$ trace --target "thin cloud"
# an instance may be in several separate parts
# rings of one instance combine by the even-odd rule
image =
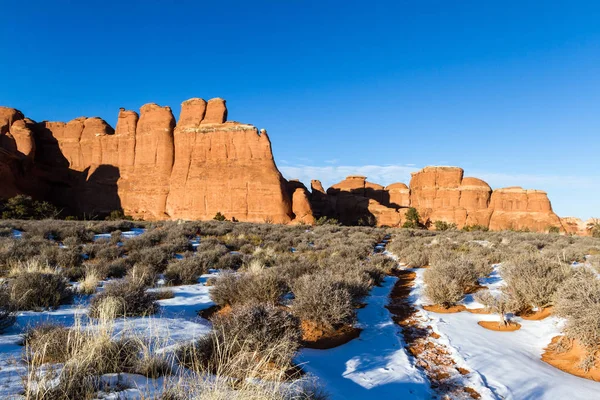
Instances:
[[[359,175],[366,176],[369,181],[383,185],[386,185],[397,182],[409,182],[411,172],[415,172],[419,168],[399,165],[387,165],[383,166],[375,165],[353,166],[319,166],[298,165],[294,166],[283,166],[279,169],[287,179],[298,179],[309,187],[311,179],[316,179],[320,180],[325,188],[327,188],[351,175]]]

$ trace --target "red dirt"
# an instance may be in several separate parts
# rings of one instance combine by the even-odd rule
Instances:
[[[406,270],[394,270],[393,273],[398,279],[390,295],[390,301],[386,307],[391,312],[393,320],[402,328],[402,334],[406,343],[406,349],[415,359],[416,366],[426,374],[431,383],[431,387],[443,398],[449,397],[451,398],[464,396],[465,391],[473,398],[477,399],[481,397],[475,390],[458,385],[455,378],[467,370],[459,370],[446,347],[434,341],[441,336],[434,332],[431,326],[424,327],[416,315],[416,311],[410,303],[408,298],[416,277],[415,271]]]
[[[467,394],[469,394],[471,398],[476,399],[480,399],[481,397],[481,395],[474,389],[470,387],[465,387],[464,390]]]
[[[311,321],[302,321],[301,326],[303,334],[302,341],[302,345],[307,348],[318,349],[331,349],[342,345],[360,336],[361,329],[346,325],[334,330],[321,327],[317,324]]]
[[[530,311],[526,313],[524,313],[520,315],[519,316],[525,320],[531,320],[535,321],[542,320],[552,315],[553,309],[553,307],[547,307],[540,310],[533,312],[535,311]]]
[[[583,378],[595,381],[600,381],[600,366],[598,362],[595,363],[594,367],[587,371],[586,371],[579,366],[586,354],[584,347],[576,341],[572,342],[570,347],[567,351],[559,352],[556,348],[557,343],[561,340],[562,336],[557,336],[552,339],[550,344],[542,355],[542,360],[552,366],[570,374]]]
[[[457,305],[449,307],[445,307],[441,305],[427,305],[422,307],[426,310],[426,311],[445,314],[456,313],[462,312],[467,310],[465,306],[463,305]]]
[[[486,329],[495,331],[508,332],[519,330],[521,327],[521,325],[515,322],[509,322],[508,326],[498,321],[479,321],[477,324]]]
[[[199,311],[198,314],[201,318],[208,319],[209,319],[220,310],[220,306],[216,305],[214,305]]]
[[[474,308],[470,309],[466,309],[466,311],[471,313],[474,314],[491,314],[489,310],[486,308]]]

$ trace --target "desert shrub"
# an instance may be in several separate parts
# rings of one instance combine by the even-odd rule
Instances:
[[[11,298],[10,293],[6,284],[2,284],[0,287],[0,334],[10,327],[15,323],[16,319],[14,312],[16,307]]]
[[[588,224],[587,228],[593,238],[600,238],[600,219],[594,218]]]
[[[302,276],[292,284],[292,290],[294,295],[294,299],[292,303],[292,312],[302,320],[312,321],[324,327],[335,328],[341,325],[353,323],[355,316],[352,301],[352,297],[350,293],[339,281],[333,280],[331,276],[327,276],[316,273]]]
[[[18,195],[5,201],[0,201],[0,210],[2,219],[36,219],[55,218],[59,213],[58,209],[50,203],[43,201],[39,201],[33,200],[30,196],[22,195]]]
[[[466,232],[472,232],[476,231],[485,232],[489,231],[489,228],[487,226],[479,225],[466,225],[464,226],[463,226],[462,230]]]
[[[410,267],[423,267],[429,265],[429,249],[422,245],[416,244],[411,244],[407,246],[400,249],[395,253],[398,257],[399,261],[404,263]],[[393,247],[396,249],[398,247]]]
[[[129,252],[128,255],[129,263],[134,264],[140,264],[152,266],[157,273],[162,272],[170,260],[172,260],[176,253],[166,246],[155,246]]]
[[[438,259],[425,271],[423,276],[425,285],[424,294],[435,304],[440,304],[446,307],[453,305],[460,301],[467,290],[477,285],[477,273],[473,264],[461,257]]]
[[[154,266],[146,264],[135,264],[133,267],[127,270],[126,278],[130,281],[147,287],[155,284],[157,277],[157,272]]]
[[[72,339],[71,335],[72,331],[66,326],[54,323],[44,323],[28,328],[23,336],[23,344],[26,348],[27,353],[26,359],[31,361],[36,355],[41,363],[62,363],[67,361],[77,342]]]
[[[123,210],[114,210],[110,212],[110,214],[104,218],[108,221],[116,221],[127,220],[132,221],[133,217],[124,214]]]
[[[115,302],[114,317],[144,316],[155,314],[158,310],[158,306],[155,294],[147,292],[145,286],[141,282],[130,279],[123,279],[106,284],[104,291],[94,296],[90,302],[89,315],[94,318],[98,318],[104,302],[108,299]]]
[[[215,281],[212,289],[210,293],[211,298],[217,305],[221,306],[254,303],[261,303],[278,304],[286,289],[284,282],[278,277],[274,271],[266,269],[265,271],[242,273],[237,274],[229,272],[222,273]]]
[[[139,367],[141,343],[137,339],[127,338],[113,339],[108,332],[101,332],[93,333],[77,328],[69,329],[58,326],[46,325],[29,331],[25,338],[27,358],[29,371],[28,378],[25,382],[25,390],[27,398],[49,400],[86,399],[95,398],[94,394],[101,389],[100,375],[110,373],[137,372]],[[57,374],[44,370],[44,362],[60,361],[64,364]]]
[[[84,279],[80,281],[77,288],[79,293],[84,294],[90,295],[95,293],[98,286],[102,278],[99,273],[97,269],[88,267],[85,272]]]
[[[197,283],[199,277],[204,274],[208,273],[208,269],[207,264],[202,257],[190,256],[185,258],[173,261],[169,263],[164,273],[164,276],[167,283],[172,285],[191,284]]]
[[[252,378],[268,377],[273,378],[274,373],[281,378],[292,365],[292,360],[298,348],[301,336],[300,321],[289,312],[270,305],[248,305],[233,308],[231,313],[213,318],[213,332],[196,342],[181,348],[178,353],[178,358],[182,364],[195,371],[209,372],[218,376],[227,376],[231,378]]]
[[[108,262],[101,262],[95,265],[95,269],[98,271],[99,276],[103,278],[123,278],[132,267],[130,259],[124,258],[119,258]]]
[[[213,220],[218,221],[227,221],[227,219],[221,212],[217,212],[213,218]]]
[[[454,223],[450,223],[443,221],[438,220],[434,222],[434,224],[436,231],[441,231],[456,230],[458,226]]]
[[[542,308],[550,306],[554,303],[555,293],[563,281],[569,277],[572,272],[572,268],[559,262],[534,253],[521,254],[502,264],[500,272],[506,284],[502,289],[515,303],[515,311],[519,312],[523,312],[533,307]]]
[[[515,304],[510,297],[503,293],[493,294],[488,290],[483,290],[475,293],[474,298],[476,301],[484,305],[486,309],[493,313],[499,314],[501,318],[501,322],[506,325],[510,322],[507,314],[514,311]]]
[[[319,273],[324,276],[326,280],[336,281],[346,289],[350,293],[353,303],[359,303],[364,297],[368,295],[370,290],[376,282],[372,276],[379,277],[374,269],[369,270],[369,265],[367,262],[355,260],[346,260],[341,257],[334,256],[326,259],[321,262],[322,269]]]
[[[60,275],[55,273],[37,272],[24,272],[20,273],[9,282],[9,290],[11,300],[19,310],[35,310],[52,309],[71,302],[73,294],[66,280]]]
[[[594,365],[597,360],[596,354],[600,348],[600,281],[592,271],[582,268],[576,271],[572,277],[563,282],[557,292],[554,310],[555,314],[566,319],[566,323],[563,329],[567,338],[577,340],[583,345],[587,352],[586,356],[581,361],[581,367],[587,370]]]
[[[406,220],[403,225],[402,228],[413,229],[424,229],[425,227],[420,221],[420,216],[418,212],[415,207],[410,207],[406,212],[405,216]]]
[[[243,257],[239,254],[233,254],[229,253],[220,257],[218,261],[214,267],[221,270],[236,270],[240,268],[243,264]]]

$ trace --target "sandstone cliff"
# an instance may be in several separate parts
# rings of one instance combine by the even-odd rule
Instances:
[[[325,191],[320,182],[313,179],[310,191],[299,181],[286,181],[275,166],[268,134],[251,125],[227,120],[226,100],[193,98],[182,103],[180,116],[177,123],[170,108],[151,103],[141,107],[140,114],[121,108],[115,130],[102,119],[81,117],[68,122],[34,122],[15,109],[0,106],[0,198],[7,198],[22,193],[49,201],[74,213],[90,216],[107,214],[116,209],[142,219],[211,219],[218,212],[240,221],[313,224],[317,217],[333,217],[345,224],[400,226],[405,222],[405,214],[409,207],[416,207],[427,226],[433,227],[436,221],[454,223],[458,227],[480,225],[495,230],[508,229],[545,231],[552,227],[571,233],[585,233],[584,223],[568,218],[562,220],[554,213],[546,192],[515,187],[492,190],[486,182],[472,177],[464,177],[464,171],[457,167],[426,167],[412,174],[410,185],[395,183],[386,187],[367,181],[365,176],[350,176]]]
[[[285,179],[281,176],[274,162],[267,133],[250,125],[227,121],[226,102],[221,99],[190,99],[182,104],[180,119],[177,125],[170,108],[148,103],[140,108],[140,114],[121,109],[115,130],[101,119],[80,117],[67,123],[57,122],[25,123],[23,114],[15,109],[0,108],[0,178],[3,183],[0,196],[9,197],[19,193],[25,193],[49,200],[76,213],[89,215],[104,214],[117,209],[140,219],[210,219],[219,211],[227,217],[243,221],[287,223],[294,219],[294,209],[300,214],[297,221],[313,223],[307,190],[288,193]],[[34,164],[33,171],[24,171],[28,158]],[[293,208],[291,198],[297,199]]]
[[[488,184],[481,179],[470,177],[464,177],[464,171],[457,167],[426,167],[412,174],[410,186],[400,183],[395,183],[385,187],[366,181],[366,176],[350,176],[329,188],[325,194],[319,181],[313,185],[312,203],[316,213],[339,219],[342,223],[353,224],[367,221],[382,226],[398,226],[405,222],[405,212],[410,207],[416,208],[421,216],[421,222],[432,229],[437,221],[456,224],[459,229],[467,225],[471,226],[478,225],[494,230],[512,229],[517,230],[548,231],[552,226],[564,231],[560,218],[553,211],[546,193],[538,190],[527,190],[517,187],[492,190]]]

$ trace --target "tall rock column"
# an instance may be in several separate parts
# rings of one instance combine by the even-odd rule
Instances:
[[[227,112],[224,99],[211,99],[206,103],[201,99],[192,99],[183,103],[180,120],[175,130],[175,161],[170,180],[171,190],[168,197],[167,211],[171,218],[192,219],[211,219],[219,211],[228,218],[235,218],[242,221],[287,223],[291,221],[293,215],[290,198],[286,190],[286,182],[279,172],[273,159],[270,140],[265,130],[261,130],[260,134],[255,126],[233,122],[226,122]]]
[[[146,219],[167,219],[166,208],[167,199],[169,192],[170,178],[174,160],[174,142],[173,131],[175,127],[175,120],[169,107],[162,107],[150,102],[140,108],[141,114],[136,126],[135,137],[135,153],[132,170],[127,176],[123,177],[123,184],[119,183],[119,194],[122,206],[126,213]],[[134,121],[134,117],[130,115],[126,117]],[[126,138],[120,138],[127,144]],[[128,146],[123,152],[127,153]]]

